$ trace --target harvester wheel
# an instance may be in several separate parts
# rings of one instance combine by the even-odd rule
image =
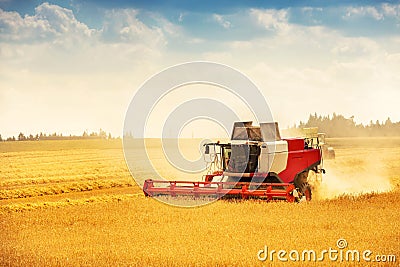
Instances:
[[[303,186],[303,195],[305,196],[307,201],[310,201],[312,198],[312,194],[311,187],[307,182],[306,185]]]
[[[302,196],[305,196],[307,201],[310,201],[312,197],[311,186],[307,181],[308,175],[308,171],[304,171],[296,176],[294,183],[295,183],[296,188],[298,188]]]

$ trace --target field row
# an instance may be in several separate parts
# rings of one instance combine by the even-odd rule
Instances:
[[[71,173],[67,175],[57,175],[53,173],[49,173],[41,175],[36,178],[27,178],[9,179],[5,179],[0,182],[0,189],[10,189],[18,187],[38,185],[71,182],[95,181],[98,180],[105,180],[126,179],[132,179],[129,173],[125,169],[124,171],[114,172],[110,171],[105,173],[104,172],[97,174],[79,174]]]
[[[2,205],[0,205],[0,213],[20,212],[29,210],[33,210],[51,208],[59,208],[67,206],[75,206],[100,203],[116,202],[125,201],[129,199],[144,198],[144,195],[141,193],[137,193],[135,194],[116,194],[106,195],[94,196],[87,198],[84,197],[76,199],[65,198],[57,201],[45,201],[37,202],[13,203]]]
[[[84,155],[70,155],[64,152],[60,155],[38,159],[40,156],[40,152],[35,153],[29,157],[25,157],[22,155],[15,155],[12,157],[6,157],[0,153],[0,160],[2,164],[0,171],[1,182],[7,179],[9,179],[43,178],[45,176],[66,176],[88,174],[94,175],[108,173],[118,173],[123,172],[128,173],[122,153],[119,150],[117,154],[112,153],[107,157],[102,156],[91,153],[89,158]]]
[[[107,180],[97,181],[75,182],[57,184],[53,185],[39,186],[22,187],[17,189],[4,189],[0,190],[0,200],[6,199],[27,198],[33,197],[50,195],[65,194],[73,192],[82,192],[95,190],[99,190],[118,187],[133,187],[134,185],[133,180]]]

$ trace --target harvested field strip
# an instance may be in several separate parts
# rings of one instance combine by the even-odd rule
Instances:
[[[2,178],[0,183],[0,187],[10,185],[10,186],[24,184],[30,184],[32,179],[42,181],[48,179],[49,179],[49,182],[60,180],[62,181],[74,179],[74,177],[79,180],[84,177],[90,179],[96,178],[101,179],[114,178],[122,178],[129,177],[129,172],[126,170],[118,168],[112,169],[88,169],[86,170],[79,170],[51,171],[51,170],[46,173],[45,171],[28,173],[18,173],[16,172],[6,178]],[[38,182],[37,184],[39,184],[43,182]]]
[[[46,159],[48,160],[47,164],[36,164],[35,160],[20,161],[16,160],[8,163],[2,160],[2,167],[0,170],[0,178],[3,186],[10,184],[15,184],[15,181],[9,182],[6,180],[29,179],[39,179],[55,177],[78,176],[78,177],[83,175],[103,177],[109,176],[113,177],[117,176],[119,177],[129,175],[124,159],[122,157],[116,161],[114,158],[102,159],[104,158],[89,160],[83,159],[79,162],[72,163],[70,162],[56,162],[52,159]]]
[[[63,152],[57,153],[59,154],[54,153],[50,155],[44,155],[37,152],[35,153],[30,153],[30,155],[26,155],[22,152],[18,153],[12,153],[8,154],[4,153],[0,153],[0,158],[4,164],[17,166],[22,165],[26,165],[37,164],[38,166],[43,165],[47,165],[51,163],[79,163],[87,161],[94,162],[102,162],[102,160],[120,161],[124,161],[123,155],[121,151],[114,151],[106,155],[101,152],[82,153],[78,154],[72,153],[68,153],[71,151]]]
[[[51,153],[53,151],[71,151],[69,150],[78,151],[83,150],[87,151],[94,150],[99,150],[122,149],[122,141],[119,139],[114,139],[112,140],[64,140],[62,141],[58,140],[34,141],[5,142],[0,146],[0,152],[24,152],[28,153],[34,151],[40,151],[45,152],[45,154]]]
[[[30,155],[29,157],[22,155],[18,155],[11,157],[6,157],[0,154],[0,158],[5,165],[14,166],[18,166],[22,165],[26,166],[33,165],[41,166],[41,165],[45,166],[52,163],[57,164],[72,163],[93,162],[97,162],[101,163],[105,160],[110,161],[125,161],[121,152],[117,155],[113,155],[105,156],[92,153],[88,155],[73,155],[65,153],[56,155],[48,156],[44,156],[44,157],[39,154]]]
[[[20,212],[29,210],[44,209],[54,207],[58,208],[68,206],[72,206],[93,204],[100,203],[117,202],[124,201],[130,199],[140,198],[144,198],[144,195],[141,193],[134,194],[126,194],[112,195],[94,196],[89,198],[73,199],[72,200],[67,198],[59,201],[50,201],[34,203],[14,203],[0,206],[0,213]]]
[[[66,164],[77,165],[94,162],[98,164],[98,165],[105,164],[105,160],[107,164],[119,162],[124,162],[124,158],[87,158],[89,159],[84,158],[72,160],[65,160],[52,158],[50,159],[44,159],[42,160],[47,160],[49,162],[43,162],[35,160],[27,160],[19,158],[16,158],[9,161],[11,162],[3,161],[8,167],[23,168],[31,167],[38,168],[46,168],[46,166],[51,165],[59,165]],[[66,158],[69,155],[65,155]]]
[[[114,172],[105,173],[94,175],[81,174],[81,175],[77,174],[63,175],[48,176],[41,178],[31,178],[9,179],[0,182],[0,189],[12,189],[12,187],[16,187],[38,185],[49,184],[54,183],[75,182],[90,181],[110,179],[115,179],[116,177],[121,178],[125,177],[128,179],[132,179],[127,171],[118,173]]]
[[[0,190],[0,200],[5,199],[30,198],[31,197],[49,195],[54,195],[73,192],[79,192],[110,188],[117,187],[132,187],[134,184],[133,180],[125,179],[118,180],[111,180],[87,182],[73,182],[53,185],[47,186],[39,186],[27,187],[16,189],[7,190],[7,189]]]
[[[16,153],[11,154],[13,155],[2,153],[0,156],[3,160],[11,162],[15,160],[19,160],[22,162],[27,161],[31,162],[35,162],[43,164],[49,163],[50,161],[67,162],[79,162],[88,160],[92,161],[104,159],[123,159],[122,154],[119,150],[118,153],[111,153],[108,155],[104,155],[97,153],[92,152],[90,153],[83,153],[79,154],[65,153],[67,152],[57,154],[53,153],[52,155],[44,155],[37,153],[32,153],[29,155],[21,154],[24,152]],[[68,156],[68,158],[65,157]]]

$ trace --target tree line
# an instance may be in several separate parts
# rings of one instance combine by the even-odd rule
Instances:
[[[295,125],[287,130],[298,130],[310,127],[318,127],[319,132],[323,132],[326,133],[327,137],[366,137],[389,136],[400,136],[400,122],[392,122],[390,118],[388,118],[383,122],[377,120],[373,123],[372,119],[368,125],[358,124],[354,121],[354,116],[347,118],[342,115],[334,113],[332,115],[322,116],[315,113],[310,115],[307,122],[300,121],[299,125]],[[0,141],[24,141],[28,140],[32,141],[47,140],[68,140],[91,139],[112,139],[111,133],[107,134],[104,130],[100,129],[99,132],[93,132],[89,133],[85,130],[81,136],[72,135],[66,136],[55,133],[51,134],[41,133],[34,135],[30,134],[25,136],[21,131],[17,137],[14,136],[3,139],[0,133]],[[129,134],[133,137],[131,133]]]
[[[354,116],[347,118],[342,115],[334,113],[331,115],[323,116],[315,114],[310,114],[307,122],[300,122],[298,126],[294,125],[294,127],[292,128],[299,129],[310,127],[318,127],[319,132],[323,132],[326,133],[327,137],[366,137],[389,136],[400,136],[400,122],[392,122],[390,118],[388,118],[383,122],[379,122],[377,119],[374,123],[372,119],[368,125],[358,124],[354,121]]]
[[[93,132],[89,133],[85,130],[82,135],[68,135],[66,136],[61,133],[59,134],[56,133],[48,134],[40,132],[40,133],[33,135],[34,134],[25,135],[24,133],[20,132],[17,137],[14,136],[3,139],[0,133],[0,141],[29,141],[52,140],[71,140],[94,139],[111,139],[113,138],[110,132],[107,134],[104,130],[100,129],[99,132]]]

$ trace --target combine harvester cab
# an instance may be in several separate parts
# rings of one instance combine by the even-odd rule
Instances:
[[[324,133],[318,132],[318,127],[311,127],[307,128],[303,128],[302,131],[302,136],[305,140],[306,144],[310,147],[319,148],[321,149],[323,158],[326,159],[335,159],[335,151],[333,147],[329,146],[326,142],[326,134]]]
[[[318,174],[324,171],[321,166],[322,158],[321,149],[307,146],[304,138],[295,138],[281,139],[277,123],[260,123],[260,126],[253,126],[251,122],[234,122],[230,143],[206,143],[204,154],[210,157],[208,172],[204,177],[203,181],[157,181],[149,179],[145,181],[143,189],[146,196],[168,195],[173,196],[182,195],[200,197],[249,198],[262,198],[267,200],[282,199],[292,202],[306,200],[311,200],[311,192],[312,188],[308,180],[308,173],[312,171]]]

